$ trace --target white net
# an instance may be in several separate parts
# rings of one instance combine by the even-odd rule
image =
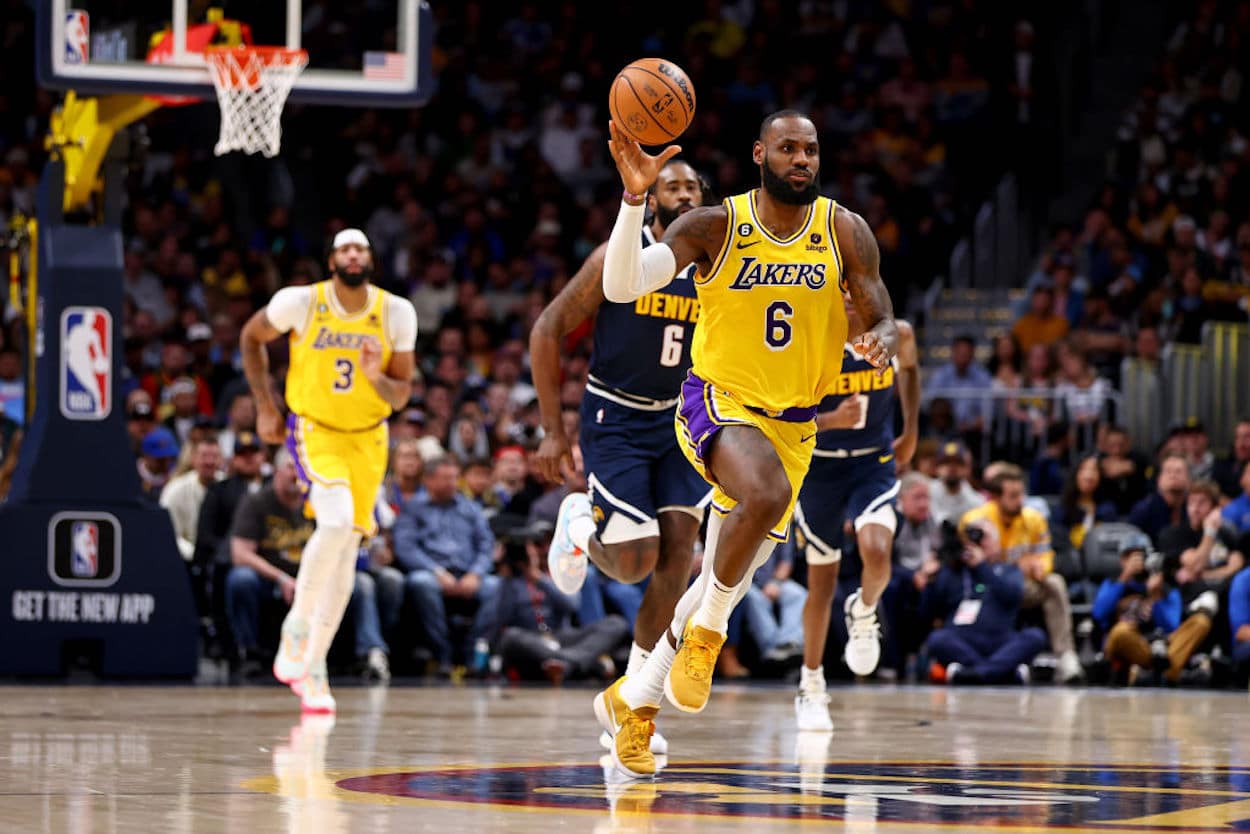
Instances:
[[[214,150],[218,156],[237,150],[250,154],[259,152],[271,158],[279,152],[281,141],[281,113],[288,95],[298,76],[307,64],[308,56],[304,50],[273,48],[238,47],[234,48],[209,48],[204,53],[213,81],[221,111],[221,125],[219,138]]]

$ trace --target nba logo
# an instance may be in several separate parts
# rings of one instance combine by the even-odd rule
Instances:
[[[72,420],[101,420],[107,417],[111,410],[112,378],[112,328],[111,315],[106,309],[97,307],[67,307],[62,315],[61,340],[61,377],[60,406],[63,416]]]
[[[74,577],[83,578],[93,578],[97,576],[99,565],[99,530],[96,522],[86,521],[76,521],[72,524],[71,537],[71,572]]]
[[[89,16],[86,11],[78,10],[69,10],[66,14],[65,37],[65,63],[77,65],[87,63],[89,59]]]

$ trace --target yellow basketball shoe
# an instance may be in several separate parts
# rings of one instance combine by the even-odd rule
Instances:
[[[612,744],[608,751],[613,763],[622,774],[631,778],[642,778],[653,776],[657,770],[655,757],[651,748],[651,740],[655,730],[654,719],[659,706],[647,706],[631,709],[620,696],[620,689],[626,678],[622,677],[594,698],[594,708],[596,716],[603,728],[612,735]]]
[[[678,709],[690,713],[700,713],[705,707],[710,695],[713,674],[719,654],[727,635],[696,625],[690,620],[685,627],[681,644],[677,652],[673,665],[665,682],[665,693],[669,702]]]

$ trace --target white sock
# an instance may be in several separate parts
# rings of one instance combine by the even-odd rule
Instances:
[[[717,544],[724,518],[713,509],[708,516],[708,524],[701,569],[698,578],[691,584],[675,606],[674,617],[670,625],[669,630],[675,642],[680,642],[687,622],[699,605],[703,596],[708,577],[712,575]]]
[[[661,701],[664,684],[675,657],[676,651],[666,638],[662,636],[638,672],[627,677],[620,690],[622,698],[632,710],[644,706],[658,706]]]
[[[852,616],[858,619],[872,615],[876,609],[876,605],[868,606],[863,603],[861,595],[863,591],[858,591],[855,595],[852,602],[851,611]]]
[[[706,585],[703,598],[693,617],[694,624],[711,630],[723,635],[727,633],[728,620],[733,610],[739,590],[738,585],[726,585],[713,574]]]
[[[824,692],[826,689],[826,683],[823,670],[823,665],[815,669],[810,669],[805,665],[801,667],[800,690],[802,692],[812,694]]]
[[[632,677],[638,674],[641,670],[647,658],[652,653],[644,649],[635,641],[631,645],[627,667],[625,673],[626,677]],[[667,643],[667,641],[662,635],[659,642]]]
[[[580,516],[569,521],[568,530],[570,538],[575,546],[584,553],[588,553],[590,537],[596,532],[596,524],[593,518],[589,516]]]

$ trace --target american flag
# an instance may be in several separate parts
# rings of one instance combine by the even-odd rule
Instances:
[[[406,63],[404,54],[395,52],[365,51],[363,73],[365,79],[380,80],[403,80],[405,72]]]

